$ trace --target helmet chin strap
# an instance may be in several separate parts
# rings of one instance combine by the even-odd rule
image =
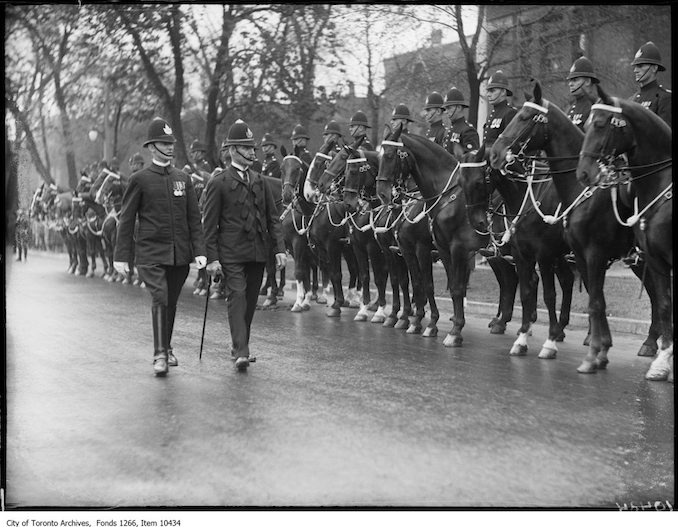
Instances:
[[[173,153],[169,154],[164,151],[159,147],[157,143],[154,143],[154,145],[155,149],[163,155],[169,158],[171,158],[173,157]]]
[[[647,65],[647,67],[644,73],[643,74],[636,82],[640,84],[647,76],[650,72],[652,68],[652,66],[651,65]]]

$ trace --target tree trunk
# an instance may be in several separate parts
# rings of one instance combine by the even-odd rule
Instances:
[[[18,108],[13,100],[6,98],[5,100],[8,107],[14,116],[17,123],[17,129],[16,134],[19,138],[21,131],[25,134],[27,147],[32,159],[33,164],[41,177],[48,185],[55,183],[43,162],[39,152],[31,129],[25,115]]]

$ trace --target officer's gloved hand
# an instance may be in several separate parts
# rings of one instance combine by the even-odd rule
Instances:
[[[204,256],[197,256],[195,258],[195,262],[198,270],[206,267],[207,263],[207,258]]]
[[[114,268],[118,273],[123,274],[129,274],[130,268],[129,269],[129,264],[128,262],[124,262],[114,261],[113,264]]]
[[[207,265],[206,268],[207,273],[214,278],[219,277],[221,277],[223,274],[222,268],[220,263],[217,259]]]
[[[277,253],[275,254],[276,262],[276,268],[277,270],[281,270],[285,268],[287,260],[286,254],[284,253]]]

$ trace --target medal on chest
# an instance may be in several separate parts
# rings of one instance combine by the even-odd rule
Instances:
[[[186,186],[185,182],[181,181],[174,181],[173,184],[173,192],[174,196],[179,197],[184,195]]]

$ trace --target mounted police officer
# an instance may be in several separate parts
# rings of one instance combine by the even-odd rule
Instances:
[[[429,126],[426,132],[426,137],[441,146],[443,145],[447,133],[443,123],[444,104],[444,100],[442,96],[439,92],[433,91],[426,99],[424,110],[424,117]]]
[[[262,174],[271,177],[278,179],[281,179],[281,167],[276,155],[277,144],[273,139],[271,133],[266,133],[262,139],[261,146],[264,156],[264,161],[262,167]]]
[[[399,126],[401,126],[402,132],[400,132],[405,134],[409,133],[408,127],[409,123],[414,121],[411,117],[411,113],[409,109],[406,105],[401,103],[396,106],[393,110],[390,122],[390,126],[391,130],[395,130]]]
[[[201,170],[210,173],[212,172],[213,168],[211,164],[207,159],[207,146],[201,142],[196,139],[191,144],[190,148],[193,164],[196,170]]]
[[[303,161],[310,166],[313,157],[307,148],[307,144],[310,137],[305,127],[298,123],[294,128],[291,137],[293,148],[293,152]]]
[[[323,135],[324,143],[329,143],[330,141],[334,141],[334,148],[327,154],[333,156],[341,150],[341,144],[343,144],[343,134],[340,127],[339,123],[334,120],[330,120],[326,125],[323,131]]]
[[[374,151],[375,150],[368,137],[367,136],[367,129],[371,128],[367,120],[365,113],[361,111],[357,111],[351,118],[349,124],[349,133],[355,141],[356,140],[362,137],[364,138],[359,149],[370,151]]]
[[[478,150],[479,146],[479,134],[471,124],[466,121],[465,111],[469,106],[460,90],[453,86],[447,93],[443,107],[450,121],[450,125],[444,140],[443,145],[450,153],[454,154],[453,147],[454,142],[462,146],[464,153]]]
[[[487,85],[487,100],[492,107],[484,126],[483,141],[488,151],[508,124],[517,113],[517,109],[508,103],[507,98],[513,95],[509,87],[508,79],[502,70],[497,70],[490,78]]]
[[[574,99],[572,103],[566,111],[568,118],[584,132],[584,126],[589,116],[592,104],[598,99],[597,91],[595,85],[600,82],[594,71],[593,65],[587,57],[583,56],[575,60],[571,67],[567,77],[568,86],[570,93]]]
[[[672,98],[671,91],[664,88],[657,83],[657,73],[665,70],[657,45],[650,41],[639,48],[632,62],[635,80],[639,85],[639,90],[629,99],[640,104],[652,111],[664,120],[668,125],[672,127]]]
[[[206,265],[206,250],[197,198],[190,177],[171,165],[174,154],[175,137],[171,128],[165,120],[157,118],[151,122],[144,146],[148,148],[153,158],[151,165],[133,174],[123,197],[114,256],[114,267],[121,274],[129,273],[129,262],[133,256],[137,270],[152,298],[152,316],[154,349],[153,362],[155,375],[164,376],[168,371],[168,366],[178,366],[178,361],[174,355],[171,343],[177,304],[183,285],[189,273],[189,264],[194,260],[199,269]],[[139,222],[139,229],[135,240],[134,233],[137,217]]]
[[[284,268],[286,263],[285,246],[274,196],[259,173],[252,171],[251,167],[255,159],[255,143],[252,132],[246,123],[239,119],[229,129],[226,144],[230,152],[231,164],[213,177],[206,189],[204,224],[208,263],[207,270],[211,276],[223,276],[228,296],[228,317],[236,368],[243,372],[249,365],[250,348],[249,350],[250,331],[271,240],[276,246],[275,255],[278,269]]]
[[[142,169],[145,163],[143,156],[138,151],[132,155],[128,161],[130,169],[130,175]]]

